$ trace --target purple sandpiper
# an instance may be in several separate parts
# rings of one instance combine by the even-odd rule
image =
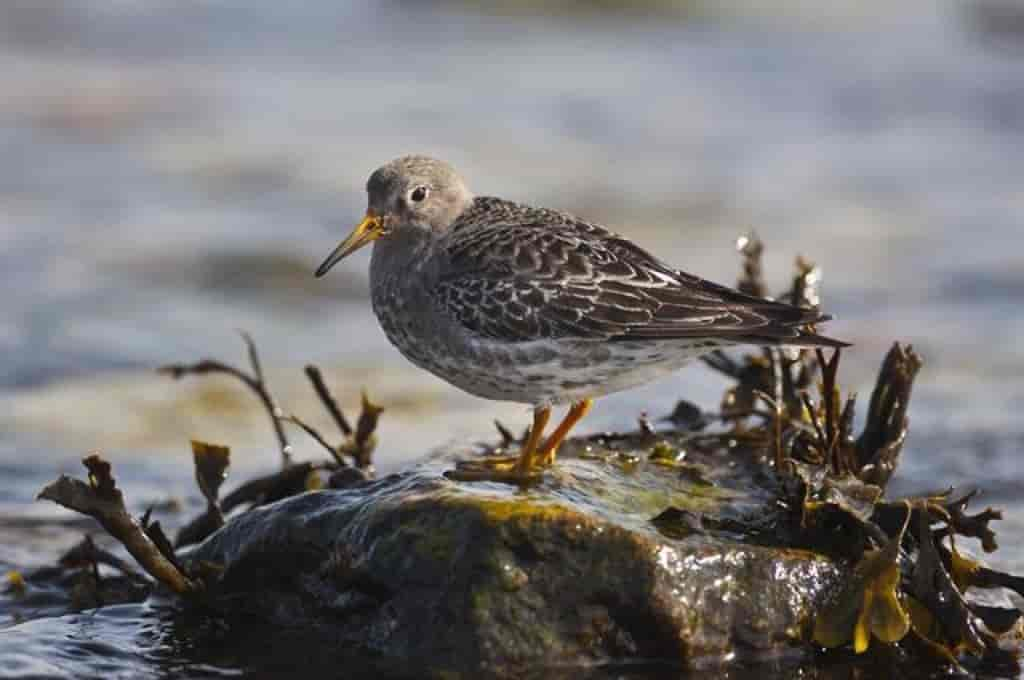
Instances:
[[[629,240],[601,226],[566,213],[472,194],[450,164],[423,156],[406,156],[392,161],[374,171],[367,182],[368,208],[364,219],[315,271],[318,278],[353,251],[373,242],[370,275],[373,308],[389,340],[412,362],[469,393],[488,399],[526,403],[533,407],[533,426],[518,456],[467,463],[456,470],[455,478],[518,482],[534,481],[553,462],[559,445],[599,396],[634,387],[670,373],[703,354],[732,345],[838,347],[847,344],[815,334],[809,326],[830,319],[818,311],[751,296],[673,268]],[[543,437],[553,404],[571,403],[566,417],[548,437]]]

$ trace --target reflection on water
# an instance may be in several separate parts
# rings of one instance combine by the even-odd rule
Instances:
[[[568,209],[615,226],[684,268],[726,282],[736,275],[732,238],[754,227],[768,244],[767,267],[781,288],[797,251],[815,258],[824,268],[826,306],[840,318],[830,333],[857,343],[844,359],[847,380],[865,386],[891,339],[911,340],[927,361],[912,408],[913,430],[899,488],[978,482],[1015,518],[1024,515],[1016,484],[1024,432],[1017,415],[1024,404],[1024,314],[1024,204],[1020,158],[1024,140],[1024,70],[1013,2],[832,3],[835,13],[795,0],[760,13],[741,3],[649,3],[641,11],[544,15],[496,2],[480,14],[468,3],[151,3],[42,1],[0,6],[0,57],[4,63],[0,118],[0,279],[6,292],[0,317],[0,567],[44,564],[79,531],[47,523],[64,514],[30,503],[35,489],[90,448],[105,448],[135,498],[194,497],[185,444],[190,435],[230,442],[241,470],[274,465],[272,442],[256,403],[226,385],[165,382],[150,372],[158,364],[210,356],[241,359],[238,327],[257,337],[282,404],[315,420],[317,407],[298,369],[308,360],[323,365],[349,406],[365,384],[386,405],[381,460],[385,470],[453,437],[488,437],[492,416],[525,425],[525,408],[474,400],[411,368],[387,345],[368,307],[365,254],[316,282],[310,271],[362,213],[365,176],[386,159],[417,150],[455,162],[476,191]],[[720,389],[716,379],[697,367],[656,385],[601,401],[588,426],[626,428],[642,409],[667,410],[680,393],[710,405]],[[999,565],[1024,572],[1024,550],[1003,549]],[[1004,521],[1004,545],[1020,545],[1024,522]],[[30,531],[10,517],[38,518]]]

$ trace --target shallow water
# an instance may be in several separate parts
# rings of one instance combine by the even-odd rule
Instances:
[[[252,397],[221,381],[171,383],[151,373],[156,365],[208,356],[243,361],[238,327],[255,335],[280,403],[322,425],[328,423],[301,377],[303,362],[322,365],[346,406],[354,407],[363,385],[388,409],[381,428],[380,468],[388,471],[448,440],[490,437],[493,416],[525,426],[524,407],[481,402],[413,369],[385,342],[365,296],[367,255],[357,256],[317,282],[310,272],[362,213],[364,177],[380,163],[404,152],[426,152],[454,161],[477,192],[551,205],[608,223],[685,269],[728,283],[738,272],[732,239],[752,227],[766,240],[768,275],[782,288],[795,252],[813,257],[825,270],[825,306],[840,318],[829,331],[857,344],[844,358],[846,384],[866,392],[888,343],[912,341],[926,360],[911,409],[912,433],[893,492],[954,484],[982,486],[983,501],[1007,509],[995,565],[1024,573],[1024,471],[1019,461],[1024,444],[1024,314],[1024,169],[1024,46],[1009,20],[984,21],[997,2],[831,3],[835,14],[792,0],[769,16],[730,2],[682,13],[659,2],[651,14],[479,12],[461,3],[147,3],[43,0],[0,5],[0,281],[5,289],[0,325],[0,569],[45,565],[82,534],[60,509],[31,502],[40,485],[62,471],[78,473],[81,453],[99,447],[113,459],[122,485],[138,507],[176,497],[198,506],[186,446],[192,436],[234,445],[236,479],[277,464],[269,428]],[[723,383],[699,367],[651,386],[602,400],[585,425],[592,429],[629,427],[643,409],[666,413],[679,395],[713,406]],[[70,674],[101,673],[94,658],[68,649],[36,655]],[[57,630],[37,621],[16,634],[41,637]],[[173,655],[137,662],[149,672],[173,662]],[[299,456],[320,455],[306,440],[293,436]],[[83,618],[52,623],[75,630]]]

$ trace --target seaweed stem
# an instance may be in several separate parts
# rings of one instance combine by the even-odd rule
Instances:
[[[742,292],[759,297],[766,297],[766,287],[764,283],[762,259],[764,244],[754,231],[738,238],[736,242],[736,248],[743,257],[743,272],[738,283],[738,289]]]
[[[57,561],[63,567],[70,568],[93,563],[108,565],[135,581],[148,583],[147,579],[127,562],[114,554],[97,546],[91,536],[87,534],[82,540],[67,551]]]
[[[173,552],[169,558],[147,534],[142,526],[131,517],[125,506],[122,492],[116,486],[109,463],[96,454],[92,454],[82,460],[89,473],[88,483],[62,475],[41,490],[36,498],[50,500],[77,512],[93,517],[115,538],[120,541],[145,571],[177,593],[183,595],[195,593],[201,588],[201,584],[187,577],[173,562]]]
[[[271,421],[279,446],[282,458],[282,466],[287,467],[292,464],[291,454],[292,448],[281,424],[283,414],[275,402],[266,384],[255,343],[249,334],[244,331],[239,332],[247,347],[249,360],[254,375],[250,375],[235,367],[217,360],[205,359],[192,364],[172,364],[158,368],[157,373],[168,375],[177,380],[187,375],[203,375],[219,373],[233,376],[241,381],[259,397]]]
[[[303,421],[297,416],[293,414],[281,417],[283,421],[288,422],[297,426],[304,430],[307,434],[325,449],[332,457],[339,467],[347,467],[348,464],[338,450],[328,442],[324,436],[317,430],[310,425]]]
[[[305,372],[313,387],[321,401],[324,405],[345,437],[350,437],[353,433],[353,429],[326,384],[319,368],[311,364],[305,367]]]

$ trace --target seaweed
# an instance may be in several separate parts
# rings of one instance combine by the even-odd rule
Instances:
[[[167,375],[177,380],[190,375],[226,374],[238,379],[257,395],[268,414],[279,446],[283,468],[291,464],[292,447],[282,425],[283,414],[277,405],[266,384],[259,355],[254,341],[248,333],[240,332],[247,348],[251,374],[231,365],[212,359],[204,359],[191,364],[171,364],[157,369],[158,373]]]
[[[816,619],[812,639],[825,647],[836,647],[852,641],[855,653],[862,653],[868,649],[872,636],[884,642],[898,642],[910,631],[910,618],[898,594],[900,579],[899,561],[900,547],[912,514],[911,507],[907,502],[904,522],[896,535],[885,540],[883,547],[866,552],[854,569],[852,576],[832,601],[827,604]]]
[[[193,440],[191,444],[193,453],[197,485],[207,502],[207,510],[179,530],[174,542],[176,548],[199,542],[225,524],[224,513],[219,500],[220,487],[225,479],[230,461],[230,449],[226,447]]]
[[[376,431],[383,408],[371,402],[366,392],[362,392],[361,411],[354,430],[326,383],[319,368],[308,364],[304,371],[312,387],[344,438],[340,444],[332,445],[324,435],[294,414],[286,415],[278,408],[265,380],[256,347],[250,336],[243,333],[252,367],[252,376],[235,367],[216,360],[206,359],[193,364],[177,364],[161,368],[159,372],[178,378],[190,374],[224,373],[235,376],[259,396],[274,424],[274,430],[284,453],[282,468],[276,472],[248,480],[219,500],[219,489],[230,461],[227,447],[192,441],[198,487],[207,501],[207,510],[180,531],[175,542],[176,548],[199,542],[223,524],[225,514],[245,505],[253,507],[273,502],[322,485],[317,476],[321,471],[328,475],[328,485],[334,487],[347,486],[373,477],[373,453],[377,444]],[[290,457],[291,447],[283,428],[284,422],[298,426],[330,454],[332,460],[296,462]]]
[[[930,657],[954,668],[972,658],[983,664],[1006,664],[1014,657],[998,646],[998,637],[1019,627],[1019,610],[973,603],[964,595],[969,588],[1005,588],[1022,593],[1024,579],[988,568],[958,552],[955,538],[977,538],[986,553],[998,548],[991,522],[1002,518],[1000,510],[990,508],[973,515],[965,511],[977,492],[954,495],[952,491],[910,498],[887,500],[884,492],[896,468],[910,427],[907,412],[914,381],[923,363],[912,347],[894,343],[884,358],[869,403],[862,432],[855,436],[856,394],[843,397],[838,381],[840,349],[828,356],[822,351],[773,352],[769,350],[736,359],[720,352],[706,358],[708,366],[736,381],[726,393],[719,419],[728,426],[722,436],[738,436],[760,431],[762,440],[773,444],[759,450],[783,481],[795,484],[800,531],[793,536],[776,527],[776,538],[853,563],[852,579],[819,611],[811,638],[828,649],[852,644],[855,653],[867,652],[872,640],[926,651]],[[820,271],[809,261],[799,257],[791,290],[780,296],[796,305],[817,306]],[[738,243],[744,262],[739,288],[763,296],[762,244],[750,235]],[[663,513],[654,519],[655,525],[681,534],[701,525],[693,516]],[[692,414],[691,407],[680,405],[675,411]],[[755,416],[762,421],[754,427],[746,421]],[[816,395],[809,389],[818,377]]]
[[[111,465],[96,452],[82,460],[88,472],[87,482],[62,476],[39,492],[38,498],[53,501],[75,511],[95,518],[105,530],[121,543],[149,576],[179,594],[194,599],[204,591],[206,577],[217,572],[217,565],[207,565],[204,573],[187,573],[177,558],[176,550],[200,542],[226,523],[226,516],[241,505],[258,506],[294,495],[320,485],[315,479],[317,472],[326,472],[330,487],[348,486],[374,477],[372,456],[377,443],[376,429],[383,409],[362,395],[362,408],[355,428],[351,427],[316,366],[304,367],[310,383],[345,439],[333,447],[322,434],[293,415],[285,415],[278,406],[265,379],[255,342],[243,331],[242,336],[248,351],[250,373],[219,360],[205,359],[189,364],[173,364],[157,370],[176,379],[189,375],[225,374],[235,377],[256,394],[270,417],[283,462],[280,471],[245,481],[221,499],[220,494],[230,463],[229,447],[193,440],[191,444],[197,485],[207,508],[180,529],[172,543],[149,508],[138,521],[130,515],[112,474]],[[95,575],[92,601],[101,606],[98,563],[108,563],[136,581],[144,581],[142,576],[112,554],[97,550],[89,538],[60,560],[62,569],[90,566]],[[298,425],[331,453],[331,460],[298,462],[292,460],[292,448],[284,428],[285,422]]]
[[[126,509],[122,492],[117,487],[111,472],[111,465],[97,454],[91,454],[82,460],[88,472],[88,481],[85,482],[63,475],[39,492],[38,498],[53,501],[74,511],[94,517],[105,530],[121,542],[132,556],[146,572],[178,594],[189,595],[200,589],[202,585],[182,572],[172,551],[168,552],[168,545],[155,542],[142,523],[135,520]]]

